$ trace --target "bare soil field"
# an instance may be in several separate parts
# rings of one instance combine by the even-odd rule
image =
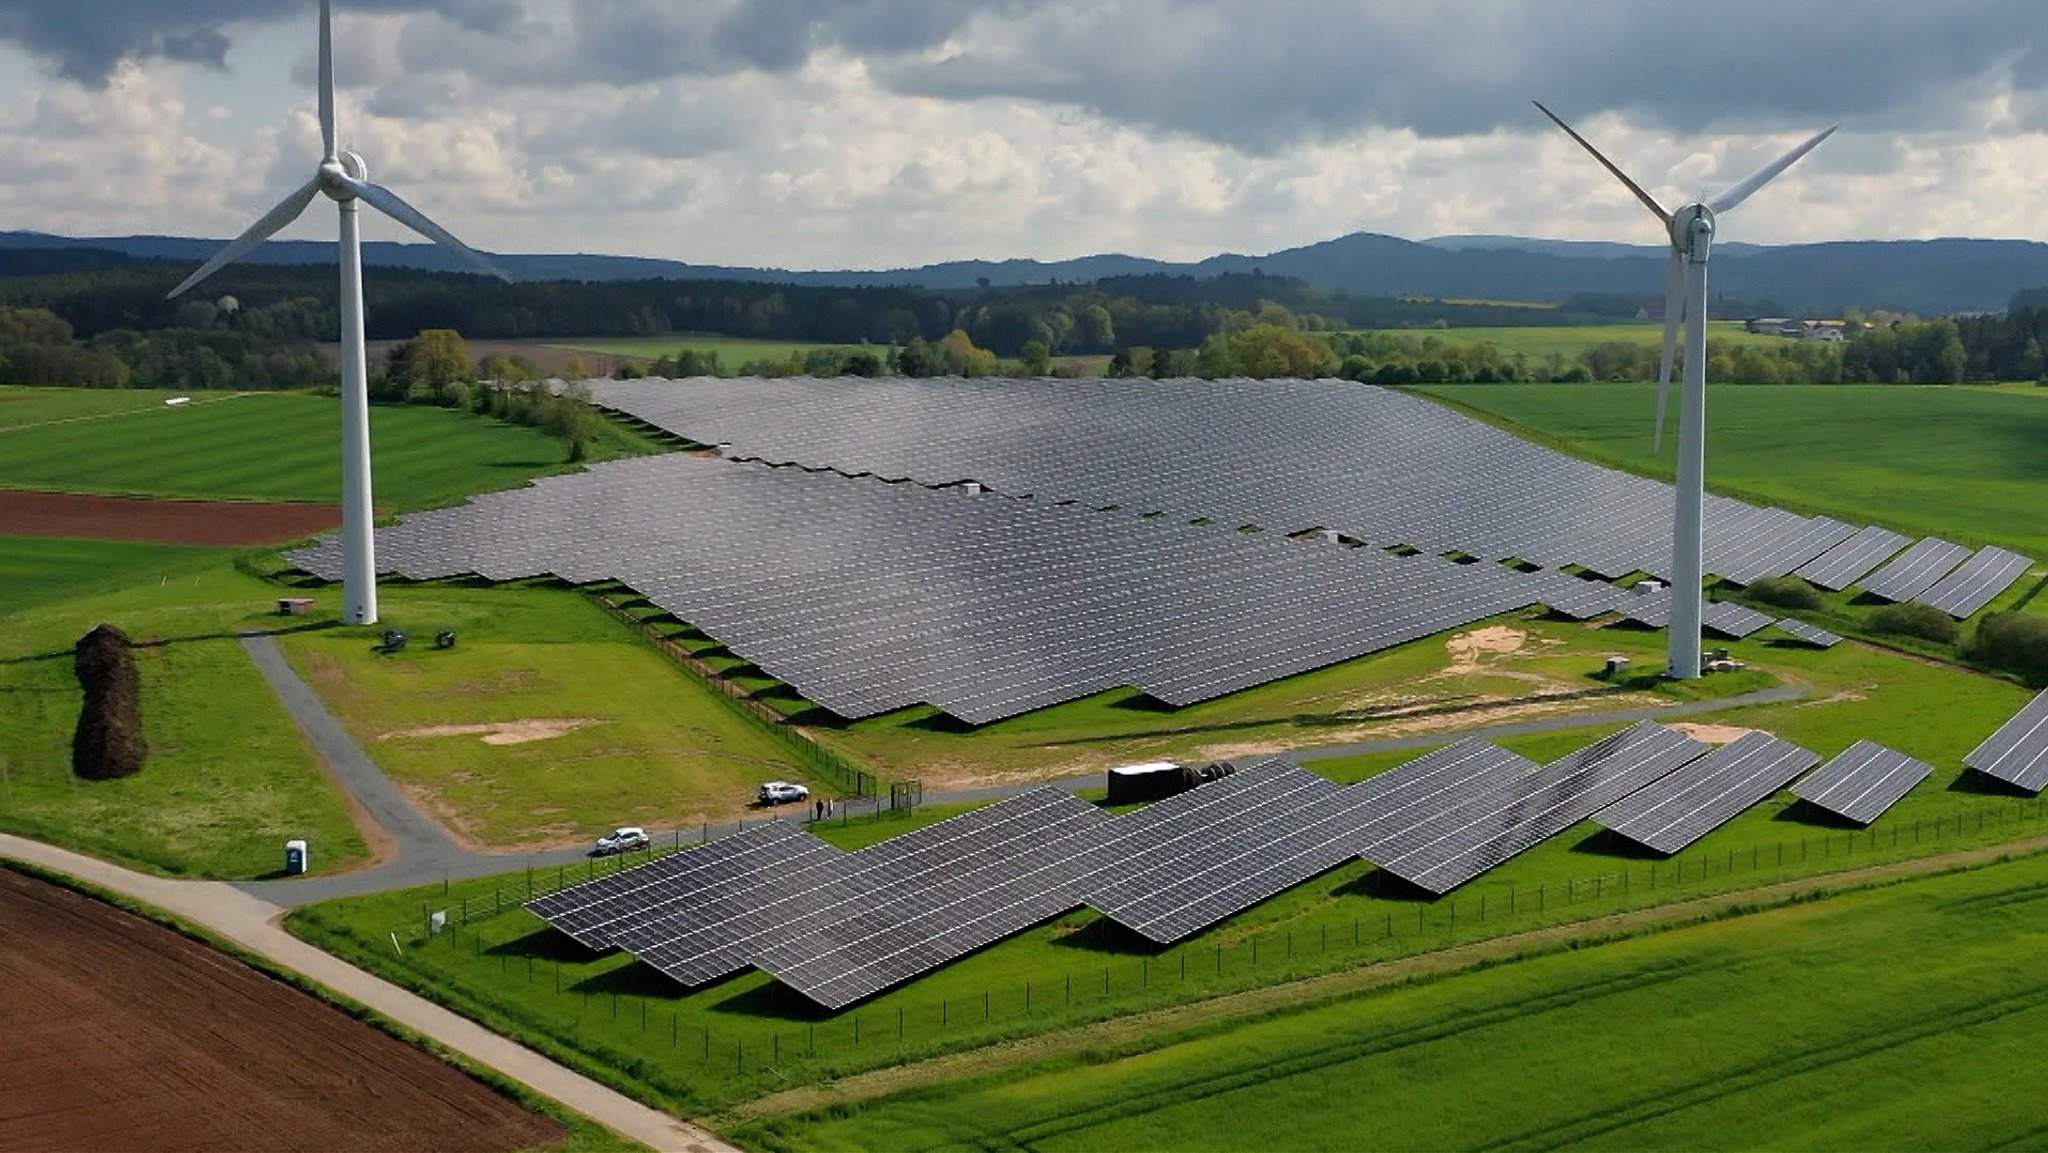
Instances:
[[[449,1153],[549,1147],[566,1139],[566,1130],[422,1050],[154,922],[53,885],[0,867],[0,1016],[7,1038],[0,1050],[0,1150],[414,1150]]]
[[[337,528],[342,517],[337,505],[309,503],[215,502],[100,496],[87,494],[0,490],[0,534],[240,547],[283,543]]]

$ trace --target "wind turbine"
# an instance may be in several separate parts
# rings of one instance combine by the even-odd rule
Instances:
[[[324,194],[339,207],[343,483],[344,619],[351,624],[371,624],[379,619],[376,593],[363,297],[358,207],[363,202],[425,237],[455,251],[486,274],[510,281],[501,270],[392,192],[369,181],[366,162],[352,151],[337,152],[330,0],[321,0],[319,38],[319,115],[324,151],[312,180],[286,198],[169,293],[174,299],[300,217],[318,195]]]
[[[1538,101],[1536,107],[1607,169],[1665,226],[1672,249],[1667,259],[1665,319],[1656,404],[1654,447],[1660,450],[1679,323],[1685,320],[1686,338],[1679,432],[1680,443],[1675,500],[1668,677],[1695,679],[1701,674],[1701,622],[1704,572],[1703,551],[1707,265],[1719,215],[1736,207],[1834,133],[1838,125],[1820,132],[1717,196],[1669,211],[1568,124]]]

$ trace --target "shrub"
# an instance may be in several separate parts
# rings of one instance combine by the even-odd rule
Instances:
[[[1931,606],[1909,602],[1884,606],[1873,613],[1870,619],[1871,627],[1877,632],[1918,638],[1943,643],[1953,642],[1959,632],[1956,622],[1945,613]]]
[[[1967,655],[1984,664],[2020,674],[2031,682],[2048,681],[2048,617],[2018,612],[1993,614],[1980,622],[1967,648]]]
[[[1748,586],[1746,591],[1751,598],[1775,606],[1788,609],[1820,609],[1824,603],[1818,591],[1804,580],[1795,576],[1787,575],[1759,580]]]

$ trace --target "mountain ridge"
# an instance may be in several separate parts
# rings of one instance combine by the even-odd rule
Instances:
[[[1499,236],[1438,237],[1418,242],[1365,231],[1260,255],[1221,254],[1189,263],[1110,253],[1051,262],[1024,258],[947,261],[910,268],[875,270],[805,270],[698,264],[657,258],[592,254],[503,254],[494,258],[517,280],[708,279],[834,287],[912,286],[938,290],[1059,282],[1090,283],[1115,277],[1166,274],[1205,278],[1234,273],[1292,277],[1323,288],[1367,295],[1561,302],[1584,293],[1654,298],[1662,286],[1663,249],[1659,246]],[[1946,238],[1902,241],[1842,241],[1780,246],[1737,244],[1717,246],[1711,281],[1716,298],[1768,302],[1791,312],[1832,313],[1847,308],[1891,308],[1929,315],[2002,310],[2016,292],[2048,286],[2048,244],[2025,240]],[[0,249],[104,249],[133,259],[200,262],[225,241],[163,236],[73,238],[25,231],[0,232]],[[467,271],[458,257],[432,245],[373,242],[364,244],[365,264],[449,272]],[[332,263],[336,246],[322,241],[271,241],[244,258],[270,264]]]

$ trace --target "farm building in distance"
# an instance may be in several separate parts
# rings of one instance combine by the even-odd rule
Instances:
[[[1775,335],[1789,338],[1835,342],[1846,340],[1848,322],[1840,319],[1802,319],[1773,317],[1749,319],[1745,325],[1747,331],[1754,334]]]

